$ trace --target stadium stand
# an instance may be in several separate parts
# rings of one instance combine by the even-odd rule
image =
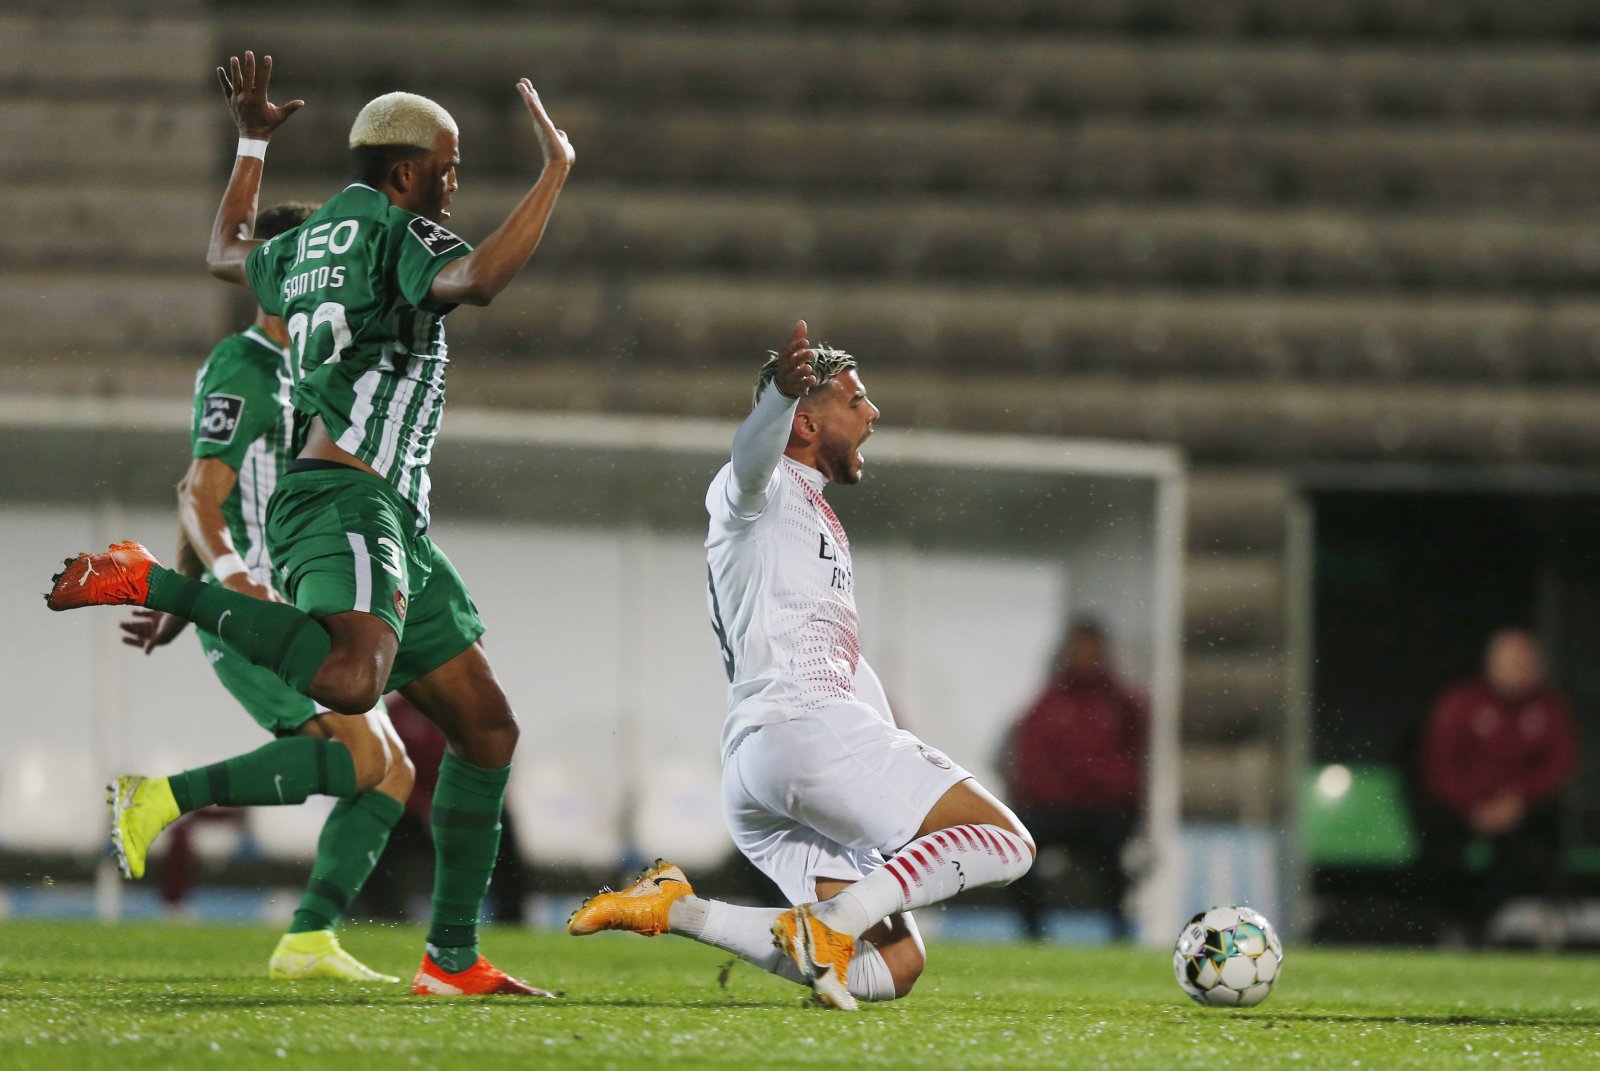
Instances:
[[[402,84],[445,100],[464,127],[460,230],[478,234],[501,213],[534,161],[509,78],[529,72],[579,149],[580,166],[539,260],[512,300],[451,328],[463,348],[489,361],[456,366],[451,393],[462,403],[620,409],[725,416],[774,325],[803,310],[826,338],[873,355],[874,389],[898,423],[1177,442],[1192,458],[1184,707],[1185,761],[1209,775],[1185,780],[1187,816],[1232,821],[1253,805],[1221,767],[1281,783],[1287,584],[1284,528],[1295,465],[1376,460],[1554,464],[1589,458],[1600,443],[1592,370],[1600,347],[1600,142],[1587,136],[1600,112],[1600,9],[1582,0],[1341,0],[1311,5],[1232,0],[552,0],[531,17],[498,0],[439,7],[410,0],[338,12],[299,0],[262,8],[233,0],[105,7],[76,1],[13,5],[0,24],[16,62],[0,78],[0,187],[26,225],[0,231],[0,312],[12,328],[0,388],[12,393],[182,394],[192,360],[238,311],[238,296],[193,282],[230,140],[209,72],[219,56],[247,45],[278,55],[280,85],[314,102],[272,147],[271,194],[320,194],[341,173],[343,128],[359,102]]]

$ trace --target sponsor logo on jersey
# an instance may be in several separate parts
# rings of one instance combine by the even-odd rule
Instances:
[[[398,618],[403,621],[406,617],[408,608],[408,602],[404,593],[397,589],[393,595],[393,602]]]
[[[919,745],[918,750],[922,757],[931,764],[943,770],[951,769],[952,765],[951,761],[941,753],[925,745]]]
[[[448,230],[422,217],[416,217],[408,225],[409,232],[423,244],[430,254],[436,256],[454,249],[465,244],[464,240]]]
[[[215,393],[204,396],[199,420],[197,440],[222,444],[232,443],[244,406],[244,397]]]

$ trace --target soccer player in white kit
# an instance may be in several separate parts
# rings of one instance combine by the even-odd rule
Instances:
[[[574,936],[618,928],[651,936],[670,931],[719,947],[778,975],[812,987],[821,1002],[850,1011],[862,1000],[887,1000],[908,994],[926,963],[925,949],[909,912],[979,886],[1008,884],[1027,872],[1035,855],[1032,839],[1013,813],[944,755],[895,725],[881,685],[860,651],[848,536],[822,493],[828,483],[855,484],[862,478],[862,446],[878,417],[850,354],[809,344],[802,320],[782,353],[773,354],[759,376],[754,409],[735,435],[731,459],[707,490],[710,612],[729,681],[729,711],[722,737],[724,815],[735,844],[796,905],[788,909],[744,907],[696,897],[681,869],[662,859],[621,892],[605,891],[581,905],[567,925]]]

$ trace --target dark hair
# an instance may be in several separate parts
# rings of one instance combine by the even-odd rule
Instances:
[[[253,237],[263,240],[274,238],[302,224],[321,206],[307,202],[285,202],[270,206],[257,215]]]
[[[392,168],[403,161],[420,159],[429,155],[432,150],[410,145],[363,145],[350,148],[351,174],[354,181],[376,188],[381,188],[387,181]]]
[[[1071,619],[1068,626],[1067,634],[1069,638],[1074,638],[1087,634],[1103,641],[1107,638],[1107,631],[1103,621],[1098,616],[1086,614],[1076,616]]]
[[[810,347],[815,355],[811,362],[813,373],[818,381],[811,389],[816,392],[833,379],[849,369],[858,367],[858,360],[848,352],[823,344]],[[768,387],[773,383],[778,369],[780,357],[776,351],[769,351],[768,358],[760,372],[753,394],[753,402],[758,403]]]

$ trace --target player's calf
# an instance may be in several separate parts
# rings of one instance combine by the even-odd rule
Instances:
[[[893,914],[944,901],[970,888],[1006,885],[1025,874],[1032,865],[1034,854],[1031,840],[1010,829],[988,824],[964,824],[928,833],[907,844],[882,867],[814,908],[817,918],[831,928],[858,937],[870,927]]]

